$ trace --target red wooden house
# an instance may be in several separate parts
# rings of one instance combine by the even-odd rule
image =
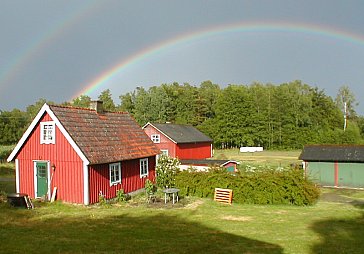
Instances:
[[[49,105],[45,104],[34,119],[22,137],[9,157],[8,161],[15,160],[16,170],[16,188],[17,192],[28,194],[31,198],[39,198],[44,197],[49,200],[55,191],[57,199],[73,203],[87,204],[98,203],[100,193],[108,199],[116,196],[117,190],[122,189],[127,193],[143,188],[146,179],[155,180],[155,158],[160,152],[140,127],[129,114],[105,112],[102,109],[102,102],[92,102],[92,109],[77,108]]]
[[[147,123],[143,128],[146,133],[162,152],[163,153],[171,157],[182,159],[204,159],[212,157],[212,144],[213,140],[192,126],[167,123],[166,124],[152,123]]]

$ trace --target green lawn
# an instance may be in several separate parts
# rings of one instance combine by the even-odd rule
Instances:
[[[149,205],[142,200],[134,198],[126,204],[105,206],[88,206],[64,204],[59,202],[51,203],[35,202],[36,208],[32,210],[10,208],[0,200],[0,253],[361,253],[364,248],[362,237],[364,230],[364,191],[356,190],[324,189],[322,195],[330,198],[323,198],[314,206],[302,207],[279,205],[274,206],[244,205],[234,203],[230,206],[216,203],[211,200],[185,197],[176,205],[159,203],[158,207]],[[267,152],[265,156],[276,156],[276,160],[286,163],[300,154],[297,152]],[[7,182],[0,182],[0,192],[14,188],[15,181]],[[2,169],[3,175],[13,180],[13,170],[10,165]],[[257,163],[261,163],[263,154],[243,155],[237,153],[236,158],[255,156]],[[236,151],[230,151],[228,155],[231,158]]]
[[[260,152],[250,153],[241,153],[238,148],[234,149],[226,149],[220,150],[218,149],[214,150],[214,159],[227,159],[239,161],[242,165],[246,166],[247,165],[259,167],[258,166],[266,167],[266,166],[275,168],[276,167],[285,167],[296,163],[300,163],[298,158],[302,150],[286,151],[268,151],[268,150]]]
[[[138,203],[131,201],[127,204],[106,206],[92,206],[86,207],[78,205],[36,203],[36,208],[32,210],[9,208],[4,204],[0,204],[0,252],[7,253],[13,252],[24,253],[179,253],[361,253],[364,248],[362,237],[364,230],[364,206],[357,203],[338,203],[322,201],[311,207],[243,205],[238,204],[228,205],[219,204],[207,199],[185,198],[182,205],[175,206],[163,204],[157,207],[151,207],[144,203]]]
[[[0,163],[0,191],[5,191],[6,193],[10,193],[15,192],[15,167],[13,163]]]
[[[0,163],[0,178],[15,178],[15,167],[14,163]]]

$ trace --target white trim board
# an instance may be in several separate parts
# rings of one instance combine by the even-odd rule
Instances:
[[[48,113],[51,118],[55,123],[56,127],[58,127],[67,140],[68,141],[84,163],[89,164],[89,162],[87,158],[68,133],[63,126],[59,120],[55,115],[48,105],[45,103],[40,110],[30,125],[27,129],[18,143],[12,152],[7,159],[8,162],[12,161],[18,153],[30,135],[31,133],[37,125],[44,114],[45,112]]]

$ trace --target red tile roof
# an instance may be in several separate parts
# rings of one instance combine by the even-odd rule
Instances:
[[[118,112],[105,112],[98,114],[95,110],[80,108],[57,106],[49,106],[49,107],[71,137],[90,162],[90,164],[100,164],[147,157],[159,154],[159,150],[132,117],[128,113]]]

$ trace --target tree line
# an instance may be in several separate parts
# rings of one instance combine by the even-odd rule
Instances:
[[[277,85],[260,83],[256,82],[250,85],[239,85],[231,84],[224,88],[209,81],[204,81],[198,86],[193,86],[187,83],[182,84],[176,83],[153,86],[148,89],[137,87],[134,91],[119,95],[120,103],[116,105],[109,89],[102,91],[98,98],[104,102],[104,108],[109,111],[125,111],[130,113],[141,126],[149,122],[156,122],[161,123],[168,122],[193,125],[212,138],[216,148],[228,148],[244,146],[262,146],[266,149],[300,149],[306,144],[363,144],[364,130],[364,117],[356,115],[355,108],[356,104],[355,97],[347,86],[341,87],[335,99],[325,94],[323,90],[304,84],[300,81],[294,81]],[[33,105],[28,106],[25,112],[15,109],[9,112],[0,111],[0,144],[11,144],[16,143],[39,109],[47,100],[41,99]],[[68,106],[88,107],[91,101],[90,96],[82,95],[69,102],[61,103]]]

